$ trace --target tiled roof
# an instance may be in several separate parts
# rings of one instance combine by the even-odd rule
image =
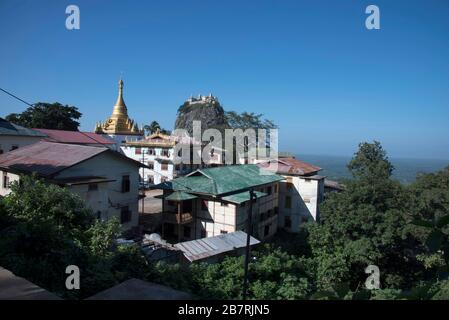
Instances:
[[[0,118],[0,135],[24,136],[45,137],[46,135],[40,132],[27,128],[17,125],[2,118]]]
[[[303,175],[308,175],[313,174],[321,170],[322,168],[296,159],[292,157],[287,157],[285,158],[280,158],[276,160],[272,160],[258,164],[258,166],[267,170],[271,170],[270,164],[277,163],[276,173],[280,174]]]
[[[171,181],[164,182],[152,188],[180,190],[192,193],[218,195],[231,193],[257,186],[279,181],[284,179],[283,177],[260,168],[256,165],[250,164],[245,165],[237,165],[200,169],[184,177],[177,178]]]
[[[94,133],[88,132],[70,131],[62,130],[44,129],[34,128],[33,130],[40,132],[48,136],[47,141],[58,142],[63,143],[86,144],[96,144],[109,145],[116,143],[112,140],[107,138],[102,135]]]
[[[41,141],[0,155],[0,168],[29,173],[35,172],[44,177],[49,177],[59,172],[80,162],[88,159],[108,150],[106,147],[96,147],[71,144],[64,144]]]

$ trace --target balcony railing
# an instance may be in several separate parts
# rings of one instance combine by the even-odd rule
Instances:
[[[180,215],[172,212],[164,212],[163,215],[164,222],[176,224],[182,224],[189,223],[193,221],[193,217],[191,213],[181,213]]]

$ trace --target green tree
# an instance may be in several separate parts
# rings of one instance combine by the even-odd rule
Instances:
[[[359,144],[359,148],[348,165],[348,168],[355,178],[373,178],[384,179],[390,177],[394,169],[386,154],[386,152],[378,141],[374,141],[373,143],[364,142]]]
[[[21,176],[20,183],[14,182],[11,187],[11,193],[0,202],[0,265],[44,288],[68,298],[81,298],[86,297],[132,277],[145,278],[149,267],[144,256],[138,247],[117,245],[115,240],[119,234],[119,224],[117,219],[112,219],[106,222],[95,220],[91,211],[85,205],[81,198],[66,189],[29,176]],[[69,265],[78,265],[82,274],[81,290],[69,291],[65,289],[65,268]]]
[[[63,105],[59,103],[49,103],[39,102],[28,108],[23,112],[18,114],[16,113],[9,114],[5,119],[19,125],[30,128],[56,129],[61,130],[77,131],[79,126],[79,120],[82,114],[78,110],[77,108],[73,106]]]
[[[152,121],[149,125],[145,125],[144,128],[145,132],[148,134],[153,134],[157,132],[158,131],[162,133],[163,134],[168,134],[172,133],[168,130],[161,128],[160,124],[156,121]]]
[[[251,128],[254,129],[273,129],[277,127],[272,120],[264,119],[262,114],[256,114],[252,112],[251,113],[245,112],[239,114],[233,111],[225,112],[225,118],[227,123],[230,128],[235,129],[243,129],[243,130]]]
[[[390,178],[393,168],[379,142],[373,143],[362,143],[348,166],[353,174],[355,179],[347,183],[345,192],[331,194],[321,206],[321,224],[307,224],[309,235],[308,241],[312,252],[310,259],[315,271],[316,286],[322,290],[328,289],[338,283],[348,282],[352,291],[363,285],[367,275],[363,272],[367,265],[372,264],[379,266],[382,276],[382,288],[400,288],[411,287],[414,280],[422,274],[423,267],[416,255],[423,251],[417,238],[406,230],[407,220],[404,205],[408,200],[407,194],[401,185]]]

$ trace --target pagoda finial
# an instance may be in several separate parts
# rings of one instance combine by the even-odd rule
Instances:
[[[123,116],[127,117],[127,110],[126,105],[123,98],[123,88],[124,84],[122,78],[121,80],[121,76],[118,83],[118,90],[119,88],[118,97],[114,106],[113,113],[113,115],[119,116]]]

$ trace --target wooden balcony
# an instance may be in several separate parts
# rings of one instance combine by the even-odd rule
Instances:
[[[193,215],[190,213],[184,213],[178,214],[171,212],[164,212],[163,214],[163,218],[164,222],[168,223],[177,224],[184,224],[189,223],[193,221]]]

